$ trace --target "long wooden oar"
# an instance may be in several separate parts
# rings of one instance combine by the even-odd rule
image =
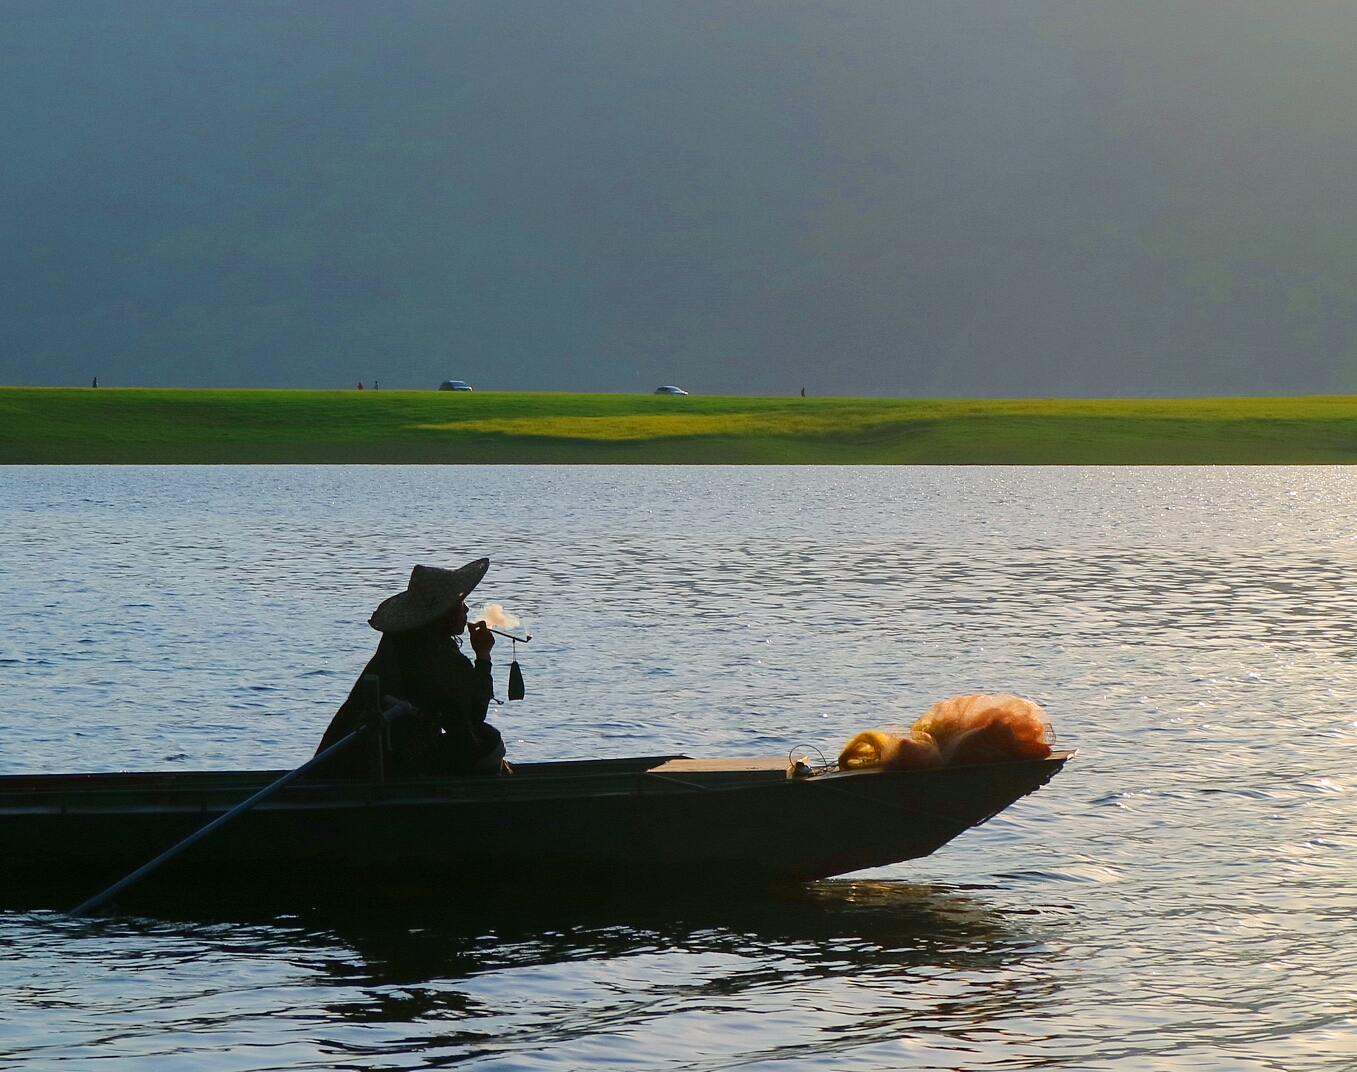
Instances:
[[[252,796],[103,891],[68,912],[67,916],[80,916],[88,914],[228,822],[249,810],[357,740],[371,727],[371,723],[364,724],[305,763]]]

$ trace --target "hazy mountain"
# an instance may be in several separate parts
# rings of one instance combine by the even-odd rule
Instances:
[[[673,381],[700,392],[910,395],[1156,395],[1357,391],[1357,195],[1357,6],[1348,1],[1018,0],[852,3],[626,3],[567,0],[399,3],[6,0],[0,22],[0,382],[284,386],[429,386],[454,375],[484,388],[642,390]]]

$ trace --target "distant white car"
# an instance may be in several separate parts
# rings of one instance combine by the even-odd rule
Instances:
[[[464,381],[458,380],[448,380],[440,383],[439,390],[456,391],[473,391],[473,387]]]
[[[688,395],[687,391],[679,387],[671,385],[657,387],[654,392],[655,394],[670,395]]]

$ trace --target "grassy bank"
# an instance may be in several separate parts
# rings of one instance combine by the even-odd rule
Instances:
[[[479,462],[1073,464],[1214,463],[1357,463],[1357,397],[1154,400],[908,400],[423,392],[0,388],[0,463],[167,463],[361,462],[456,463]]]

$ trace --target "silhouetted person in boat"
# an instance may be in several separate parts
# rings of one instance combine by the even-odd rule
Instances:
[[[412,703],[418,713],[399,718],[391,727],[391,748],[387,758],[387,774],[395,778],[478,772],[494,773],[506,768],[501,734],[484,720],[493,694],[490,653],[495,640],[484,622],[471,623],[468,632],[474,663],[461,651],[459,637],[468,624],[465,598],[485,575],[490,561],[484,557],[455,570],[415,565],[406,591],[384,600],[368,622],[383,634],[377,651],[362,673],[378,675],[384,708],[391,706],[387,697]],[[358,727],[367,715],[361,677],[327,729],[318,752]],[[364,748],[358,743],[336,757],[323,774],[329,777],[364,777],[368,770]]]

